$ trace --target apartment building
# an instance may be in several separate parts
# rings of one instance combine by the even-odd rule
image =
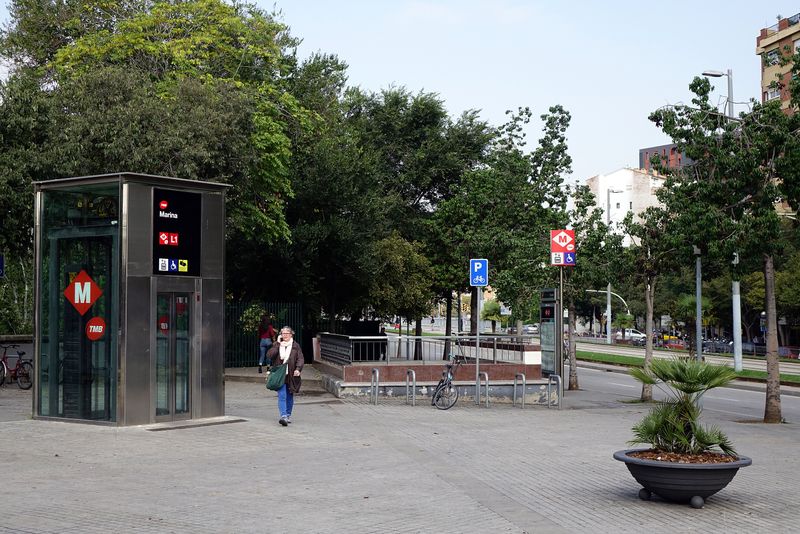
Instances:
[[[787,18],[781,18],[776,25],[761,29],[756,45],[756,54],[761,56],[761,88],[762,102],[780,99],[781,107],[789,112],[790,95],[788,85],[791,78],[790,65],[781,65],[781,59],[795,54],[800,46],[800,13]]]
[[[677,149],[677,144],[671,144],[648,147],[639,149],[639,168],[647,172],[651,172],[652,165],[651,161],[654,155],[660,155],[662,164],[669,169],[675,169],[680,168],[692,161]]]
[[[664,185],[664,178],[642,169],[622,168],[609,173],[597,175],[586,180],[586,184],[595,196],[597,206],[604,210],[605,215],[604,220],[610,220],[612,225],[621,223],[630,211],[635,217],[649,207],[659,205],[655,192]],[[629,245],[626,238],[625,245]]]

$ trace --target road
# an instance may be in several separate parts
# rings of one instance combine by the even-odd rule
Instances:
[[[576,342],[577,350],[581,351],[594,352],[606,354],[614,354],[625,356],[639,357],[643,358],[645,350],[643,347],[636,347],[621,345],[611,345],[595,343]],[[743,368],[749,370],[766,371],[766,363],[764,359],[743,358]],[[733,366],[733,356],[726,356],[705,354],[705,360],[710,363]],[[780,366],[781,373],[800,375],[800,363],[781,361]],[[653,352],[656,357],[669,357],[681,355],[686,355],[686,352],[672,351],[659,349]]]
[[[765,400],[765,392],[726,387],[712,390],[705,394],[703,400],[703,410],[711,412],[715,412],[735,420],[763,420]],[[619,399],[639,399],[642,385],[626,373],[616,372],[579,366],[578,370],[579,386],[583,390],[612,395]],[[789,395],[781,395],[781,412],[786,422],[800,422],[800,397]],[[654,397],[658,399],[666,397],[657,387],[654,391]],[[569,399],[570,392],[565,392],[565,399]]]

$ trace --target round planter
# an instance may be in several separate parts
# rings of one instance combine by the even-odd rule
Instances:
[[[650,449],[629,449],[615,452],[614,459],[625,462],[632,476],[645,488],[639,492],[640,498],[647,500],[654,493],[667,500],[677,502],[689,502],[694,508],[700,508],[704,505],[705,499],[721,490],[732,480],[739,468],[749,466],[753,461],[749,458],[741,455],[736,462],[713,464],[685,464],[644,459],[629,456],[629,453],[644,451]]]

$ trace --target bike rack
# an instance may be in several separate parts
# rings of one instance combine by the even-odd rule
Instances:
[[[479,378],[477,386],[476,403],[479,407],[481,403],[481,379],[485,377],[486,399],[485,403],[487,408],[489,407],[489,380],[487,372],[479,372]]]
[[[412,369],[408,369],[406,375],[406,404],[408,404],[409,398],[409,377],[411,380],[411,405],[415,407],[416,399],[416,382],[415,371]]]
[[[370,403],[376,405],[378,404],[379,382],[379,368],[372,368],[372,373],[370,389]]]
[[[512,407],[516,406],[518,377],[522,379],[522,389],[521,408],[524,409],[525,405],[526,379],[525,375],[522,373],[516,373],[514,380],[513,398],[512,403]]]
[[[548,409],[552,407],[551,394],[551,387],[555,381],[557,386],[558,400],[557,406],[559,410],[561,409],[562,399],[562,391],[561,387],[562,381],[560,376],[556,374],[552,374],[548,376],[547,395],[547,403]]]

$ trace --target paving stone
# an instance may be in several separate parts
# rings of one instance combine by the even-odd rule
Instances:
[[[412,407],[397,399],[374,406],[365,399],[339,400],[327,395],[298,395],[292,426],[279,426],[276,396],[259,383],[231,382],[226,384],[227,417],[245,421],[154,432],[146,427],[119,428],[29,419],[31,393],[0,387],[0,446],[6,462],[0,493],[5,511],[0,532],[54,533],[71,532],[193,532],[412,533],[421,532],[498,533],[552,533],[796,532],[798,516],[795,494],[800,458],[794,453],[800,436],[798,425],[743,424],[713,415],[704,422],[719,425],[755,464],[740,471],[727,488],[710,499],[702,511],[660,500],[642,501],[637,498],[638,486],[623,464],[612,459],[612,452],[626,447],[631,427],[648,408],[585,391],[566,394],[564,410],[530,407],[524,410],[501,404],[487,408],[461,401],[449,411],[436,410],[424,402]]]

